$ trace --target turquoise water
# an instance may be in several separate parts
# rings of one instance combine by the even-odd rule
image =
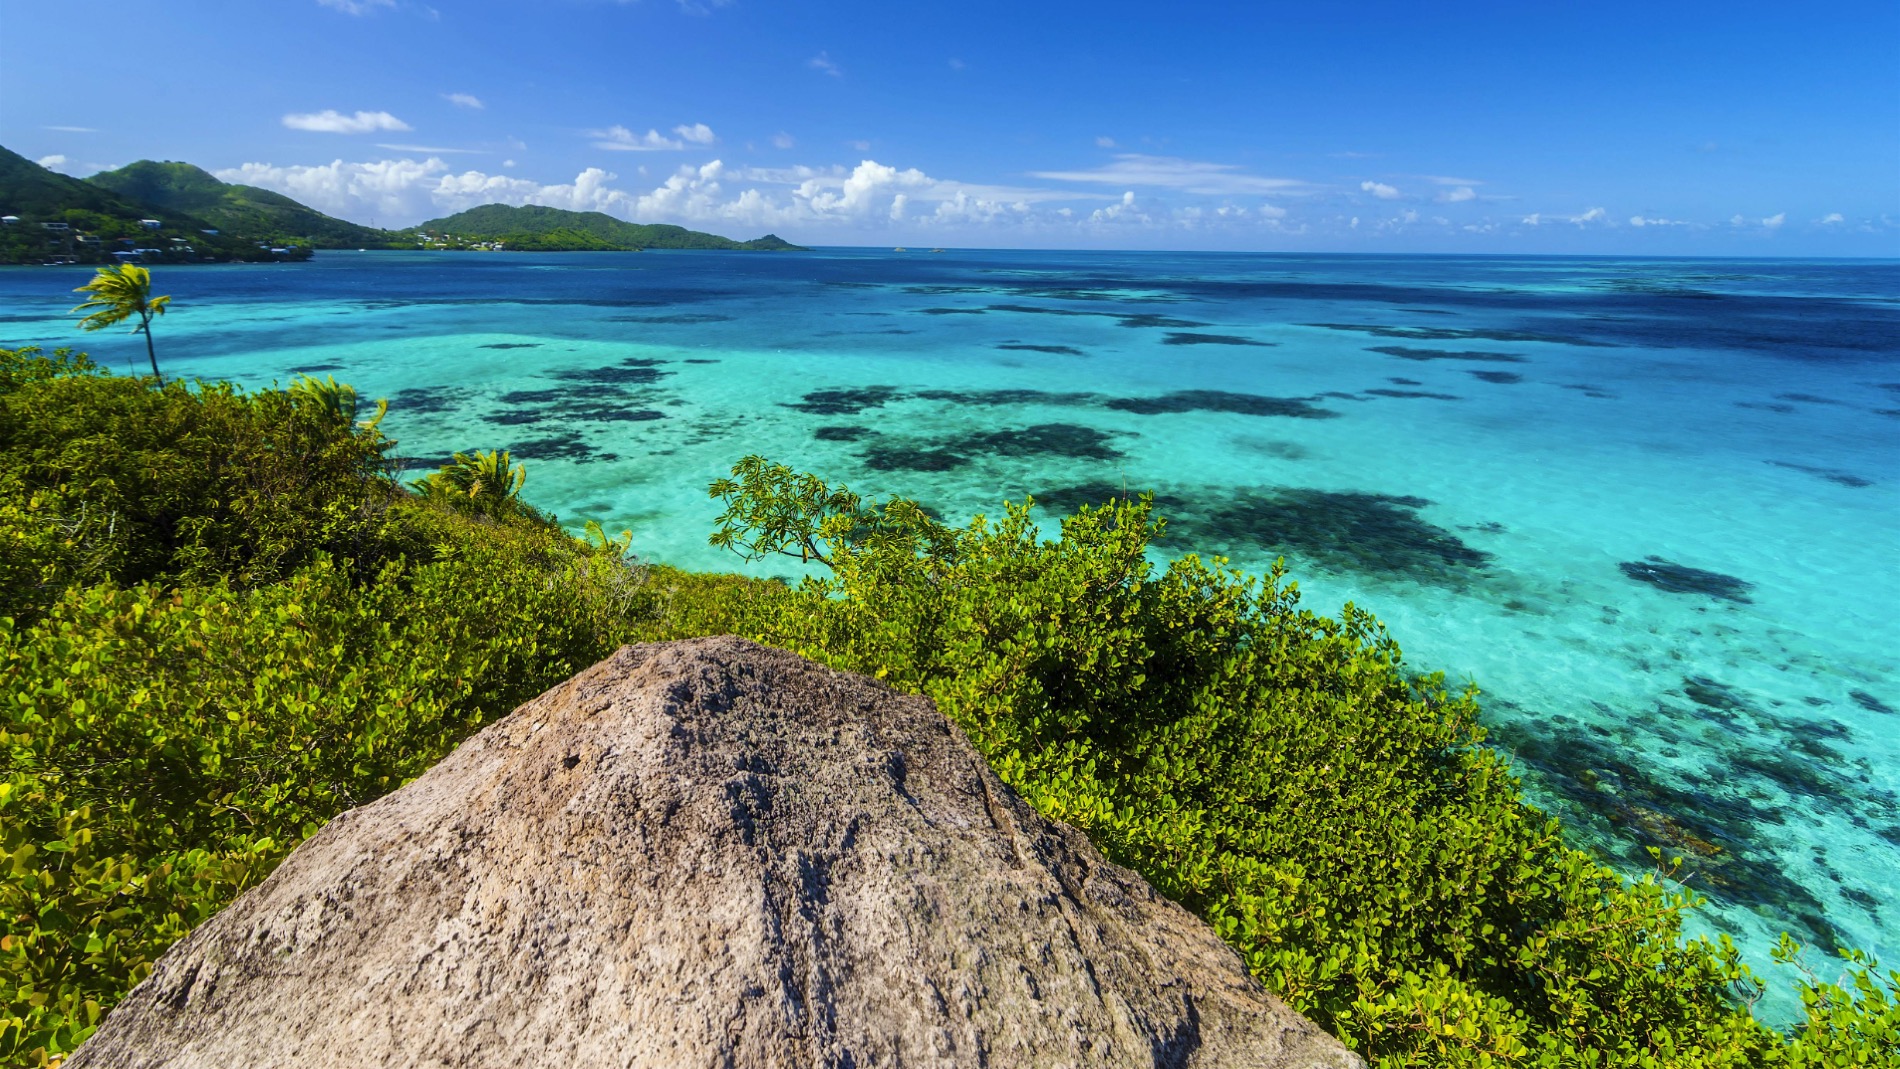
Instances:
[[[565,518],[630,528],[643,556],[695,568],[739,567],[704,544],[716,511],[704,486],[754,451],[869,492],[903,492],[957,517],[1032,493],[1057,511],[1126,487],[1154,490],[1172,522],[1164,553],[1218,552],[1255,571],[1284,554],[1312,608],[1355,602],[1382,616],[1415,665],[1479,682],[1494,743],[1513,755],[1537,803],[1563,815],[1583,840],[1634,872],[1651,844],[1689,857],[1693,886],[1714,902],[1700,923],[1735,935],[1757,962],[1783,928],[1805,939],[1900,953],[1900,567],[1900,263],[973,252],[935,254],[832,250],[794,255],[695,253],[467,256],[326,253],[308,265],[172,269],[159,277],[177,309],[158,326],[161,359],[171,373],[267,384],[303,372],[334,375],[393,403],[385,427],[420,464],[462,449],[508,446],[529,465],[528,497]],[[0,273],[0,343],[84,346],[112,367],[145,358],[138,338],[78,334],[64,314],[85,271],[22,269]]]

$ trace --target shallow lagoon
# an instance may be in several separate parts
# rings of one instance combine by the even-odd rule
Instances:
[[[529,465],[528,497],[566,519],[630,528],[641,555],[699,569],[737,566],[704,544],[716,511],[703,488],[741,455],[756,451],[868,492],[902,492],[956,517],[1034,493],[1053,515],[1124,488],[1153,490],[1172,523],[1160,553],[1219,553],[1256,572],[1284,554],[1310,606],[1329,612],[1350,599],[1383,617],[1415,666],[1479,682],[1494,743],[1515,755],[1534,797],[1631,870],[1647,866],[1646,846],[1688,857],[1693,886],[1715,902],[1702,923],[1733,933],[1759,962],[1778,931],[1900,953],[1900,567],[1900,263],[1632,260],[824,250],[810,254],[324,255],[307,265],[173,269],[158,275],[176,310],[158,325],[160,356],[169,372],[260,384],[328,373],[393,402],[385,427],[420,465],[459,449],[508,446]],[[143,342],[119,334],[80,336],[63,315],[86,271],[23,268],[0,273],[0,344],[82,345],[112,367],[143,359]]]

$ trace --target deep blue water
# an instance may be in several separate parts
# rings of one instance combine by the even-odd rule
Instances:
[[[1651,845],[1689,856],[1693,887],[1713,900],[1702,926],[1729,931],[1760,961],[1777,931],[1893,952],[1900,914],[1900,354],[1900,263],[829,250],[806,254],[669,253],[558,255],[323,254],[311,264],[160,270],[176,311],[157,326],[161,358],[173,373],[264,384],[330,372],[393,404],[385,426],[411,458],[506,445],[529,464],[528,497],[565,518],[631,528],[642,555],[701,569],[739,566],[704,544],[716,511],[703,488],[741,456],[756,451],[870,492],[904,492],[957,517],[1033,492],[1052,512],[1124,486],[1154,490],[1173,523],[1162,553],[1220,553],[1255,571],[1284,554],[1313,608],[1354,601],[1383,617],[1415,666],[1479,682],[1494,743],[1513,754],[1535,801],[1566,817],[1580,840],[1635,871]],[[112,367],[144,360],[141,341],[122,335],[79,336],[65,313],[86,271],[24,268],[0,273],[0,343],[84,346]]]

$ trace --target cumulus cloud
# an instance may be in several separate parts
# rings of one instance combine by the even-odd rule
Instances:
[[[807,66],[833,77],[842,77],[842,71],[838,64],[829,57],[827,52],[822,51],[807,61]]]
[[[351,115],[345,115],[333,109],[327,109],[321,112],[285,114],[281,121],[284,126],[291,129],[315,132],[350,134],[384,131],[395,132],[410,132],[413,128],[386,111],[358,111]]]
[[[1439,195],[1438,200],[1447,203],[1459,203],[1474,200],[1477,195],[1471,186],[1459,186]]]
[[[396,0],[317,0],[318,4],[355,16],[365,15],[378,8],[393,8]]]
[[[712,130],[705,123],[697,123],[689,126],[684,124],[674,127],[673,131],[682,141],[700,145],[711,145],[717,140]]]
[[[1581,226],[1596,222],[1608,222],[1608,211],[1601,207],[1593,207],[1577,215],[1556,215],[1548,216],[1542,213],[1535,213],[1522,217],[1521,223],[1535,227],[1547,222],[1566,222]]]
[[[685,148],[683,140],[669,139],[654,129],[649,129],[645,135],[637,135],[625,126],[615,125],[602,130],[587,131],[587,136],[594,139],[592,143],[595,148],[613,151],[676,151]]]
[[[1760,220],[1762,227],[1769,229],[1779,229],[1785,222],[1786,216],[1785,212],[1764,218]]]
[[[1843,215],[1838,212],[1833,212],[1828,214],[1817,221],[1819,225],[1827,226],[1834,225],[1839,225],[1845,222]]]
[[[37,162],[41,167],[54,170],[61,170],[70,162],[68,157],[62,154],[52,154],[40,158]]]
[[[1376,198],[1389,200],[1399,198],[1402,194],[1396,187],[1379,182],[1367,180],[1362,182],[1360,186],[1361,190],[1371,194]]]
[[[1636,228],[1651,227],[1685,227],[1694,225],[1686,221],[1669,219],[1664,217],[1646,217],[1639,214],[1630,217],[1628,221],[1629,225]]]
[[[478,97],[467,93],[456,92],[443,94],[443,98],[457,107],[475,110],[483,110],[486,106]]]
[[[796,146],[796,139],[788,133],[781,131],[771,137],[771,143],[776,149],[787,150]]]
[[[1234,165],[1129,153],[1115,155],[1113,163],[1087,170],[1031,172],[1032,177],[1068,182],[1163,188],[1201,195],[1220,196],[1296,192],[1307,184],[1297,180],[1251,175]]]

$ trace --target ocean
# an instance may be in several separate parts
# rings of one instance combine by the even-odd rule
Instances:
[[[1711,900],[1692,928],[1730,933],[1759,964],[1778,933],[1900,954],[1900,262],[843,250],[802,253],[478,254],[322,253],[310,264],[159,269],[156,286],[175,300],[154,334],[166,373],[266,385],[328,373],[392,404],[384,428],[423,467],[459,450],[509,447],[528,469],[525,497],[569,522],[631,530],[640,556],[693,569],[746,569],[706,543],[718,510],[705,487],[743,455],[759,453],[869,494],[902,493],[958,519],[1034,494],[1052,531],[1060,514],[1126,489],[1152,491],[1170,524],[1157,558],[1197,551],[1258,572],[1284,557],[1308,607],[1331,613],[1350,600],[1383,618],[1412,667],[1479,684],[1491,743],[1511,756],[1533,802],[1565,819],[1575,839],[1632,873],[1650,869],[1648,846],[1688,858],[1689,886]],[[115,370],[144,368],[143,340],[118,333],[80,335],[66,313],[88,269],[21,268],[0,272],[0,344],[81,347]]]

